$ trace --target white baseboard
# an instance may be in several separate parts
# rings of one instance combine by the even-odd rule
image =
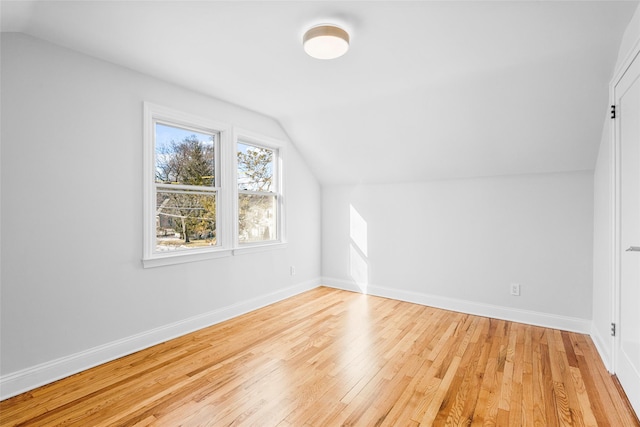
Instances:
[[[293,296],[320,286],[320,279],[315,279],[265,295],[167,325],[73,354],[5,375],[0,377],[0,401],[5,399],[74,374],[180,336],[221,322]]]
[[[591,334],[591,320],[558,315],[474,302],[457,299],[377,286],[367,285],[366,294],[409,302],[449,310],[470,314],[539,326],[587,334]],[[356,282],[333,278],[323,277],[322,285],[334,288],[364,293]]]
[[[592,325],[590,335],[595,346],[601,358],[604,365],[608,372],[613,373],[612,367],[613,369],[611,350],[611,346],[609,337],[606,338],[602,336],[595,326],[596,325]]]
[[[321,280],[316,279],[239,303],[141,333],[15,372],[0,377],[0,401],[46,384],[180,336],[210,326],[315,288],[322,284],[329,287],[363,293],[362,289],[354,282],[326,277]],[[368,285],[366,290],[367,294],[425,305],[454,311],[581,333],[590,334],[607,368],[610,360],[605,342],[589,320],[569,317],[492,305],[408,291]]]

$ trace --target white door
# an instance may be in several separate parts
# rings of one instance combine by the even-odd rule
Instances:
[[[640,414],[640,56],[636,55],[632,63],[614,87],[614,96],[616,103],[616,143],[619,150],[619,225],[619,265],[618,320],[615,355],[615,372],[637,414]]]

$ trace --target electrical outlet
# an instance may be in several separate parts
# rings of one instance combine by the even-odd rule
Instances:
[[[290,275],[292,276],[296,274],[296,270],[294,266],[290,266]]]
[[[510,286],[510,291],[511,295],[516,296],[520,296],[520,284],[514,283],[513,282]]]

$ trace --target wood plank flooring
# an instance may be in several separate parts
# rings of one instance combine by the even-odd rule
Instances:
[[[319,288],[237,318],[161,344],[4,401],[0,403],[0,426],[9,426],[277,426],[639,426],[624,396],[603,366],[589,336],[458,313],[413,304],[326,288]]]

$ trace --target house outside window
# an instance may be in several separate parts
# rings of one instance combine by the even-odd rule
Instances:
[[[277,150],[239,141],[237,145],[238,219],[238,225],[239,229],[238,240],[240,244],[271,241],[278,240],[278,229],[279,199],[276,168]]]

